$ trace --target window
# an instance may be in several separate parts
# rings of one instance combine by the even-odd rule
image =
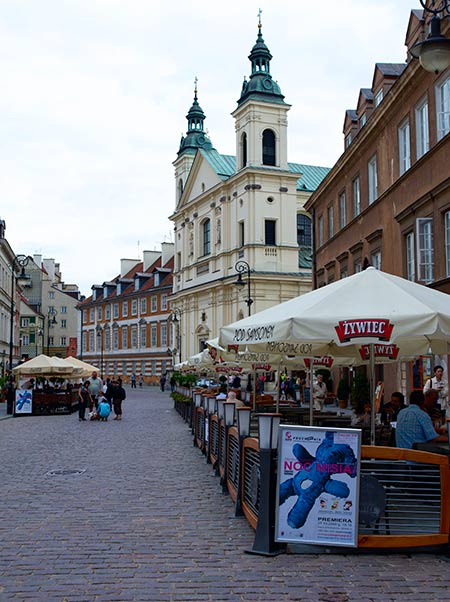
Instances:
[[[409,169],[411,165],[410,146],[410,129],[409,120],[406,120],[399,126],[398,131],[399,159],[399,172],[401,176],[404,173]]]
[[[151,298],[151,312],[156,312],[157,310],[157,296],[155,295],[154,294]]]
[[[147,298],[143,298],[140,300],[141,310],[141,315],[144,314],[146,314],[147,310]]]
[[[140,346],[141,348],[145,348],[147,346],[146,335],[146,325],[141,325],[140,328]]]
[[[119,304],[117,303],[116,302],[113,306],[113,316],[114,318],[118,318],[119,316]]]
[[[89,318],[90,322],[93,322],[94,320],[94,310],[92,307],[89,312]],[[50,306],[49,309],[50,311]]]
[[[65,336],[61,336],[60,339],[60,346],[66,346],[67,344],[67,337]]]
[[[183,192],[183,180],[180,178],[178,182],[178,200],[180,200],[182,196]]]
[[[67,313],[67,306],[61,306],[61,313],[65,313],[63,314]]]
[[[136,348],[138,347],[137,330],[137,326],[133,326],[131,329],[131,346],[132,348]]]
[[[87,321],[87,310],[83,310],[83,323],[86,323]]]
[[[67,320],[65,319],[61,319],[60,324],[61,328],[67,328]]]
[[[98,307],[97,310],[97,319],[100,320],[102,319],[102,307]]]
[[[54,291],[49,291],[48,293],[48,297],[49,299],[53,299],[55,298],[55,294]]]
[[[416,222],[417,236],[417,257],[418,279],[421,283],[428,284],[434,280],[434,264],[433,241],[433,227],[432,218],[418,218]]]
[[[128,315],[128,301],[124,301],[123,303],[122,301],[122,315],[123,317],[127,317]]]
[[[244,132],[241,139],[242,141],[242,163],[241,167],[243,168],[246,167],[247,163],[247,134]]]
[[[118,328],[114,328],[113,331],[113,346],[115,350],[117,350],[119,345],[119,337]]]
[[[167,294],[162,294],[161,297],[161,309],[162,311],[167,310],[167,298],[168,298]]]
[[[380,104],[383,99],[383,89],[380,89],[375,96],[374,103],[376,108],[379,104]]]
[[[29,345],[30,343],[30,339],[29,335],[22,335],[21,340],[21,346],[23,346],[24,347]]]
[[[407,279],[411,281],[415,281],[415,257],[414,232],[411,232],[406,235],[406,259],[407,275]]]
[[[377,181],[377,163],[376,154],[368,161],[368,201],[369,205],[375,201],[378,196]]]
[[[348,272],[347,267],[343,267],[345,268],[341,268],[340,273],[340,279],[346,278],[348,276]]]
[[[324,240],[323,225],[323,217],[321,214],[318,219],[318,245],[319,247],[323,245]]]
[[[446,267],[446,276],[449,277],[450,275],[450,211],[446,212],[444,217],[445,237],[445,245]]]
[[[156,323],[152,323],[151,326],[151,347],[156,347],[157,345],[157,325]]]
[[[106,305],[108,306],[105,306],[105,320],[110,320],[111,316],[111,309],[110,305]]]
[[[331,238],[334,236],[334,218],[333,205],[329,206],[327,211],[328,215],[328,237]]]
[[[162,322],[161,325],[161,346],[163,346],[163,347],[167,345],[167,324],[166,322]]]
[[[350,145],[352,141],[352,136],[350,132],[345,138],[345,149],[347,149]]]
[[[381,251],[379,250],[374,252],[371,255],[371,264],[375,269],[380,270],[381,270]]]
[[[361,259],[358,259],[354,261],[354,273],[358,273],[362,271],[362,266]]]
[[[28,327],[30,323],[30,322],[29,318],[22,318],[21,321],[21,326],[24,327]]]
[[[50,346],[54,346],[54,338],[53,336],[49,336],[48,339],[48,345]]]
[[[138,304],[137,299],[133,299],[131,303],[131,314],[132,316],[136,316],[137,314]]]
[[[210,254],[211,252],[211,223],[209,219],[207,219],[203,224],[202,228],[203,234],[203,255],[205,256]]]
[[[436,99],[437,133],[438,140],[444,137],[450,130],[450,75],[446,80],[436,87]]]
[[[151,373],[152,375],[156,375],[157,373],[157,365],[156,360],[151,360]]]
[[[416,155],[418,159],[424,155],[429,149],[429,134],[428,111],[428,102],[426,99],[415,109],[416,138]]]
[[[276,244],[276,221],[274,220],[265,220],[265,244],[275,246]]]
[[[360,179],[361,178],[357,177],[353,180],[353,217],[355,217],[359,215],[361,211],[360,192]]]
[[[92,351],[94,350],[94,331],[89,331],[89,350]]]
[[[123,327],[122,328],[122,349],[127,349],[128,347],[128,328],[129,327],[125,326]]]
[[[275,135],[273,131],[269,129],[265,129],[263,133],[262,140],[262,151],[263,165],[276,166],[276,146]]]
[[[245,238],[244,221],[240,221],[238,225],[239,230],[238,235],[239,239],[238,241],[238,245],[240,248],[244,246],[245,242]]]
[[[311,247],[312,245],[311,218],[303,213],[297,213],[297,242],[299,246]]]
[[[111,332],[109,327],[106,327],[104,332],[105,334],[105,343],[104,341],[105,350],[108,351],[111,349]]]
[[[83,336],[85,334],[83,330],[82,332],[82,349],[84,354],[87,350],[87,340],[86,336]]]
[[[361,128],[365,126],[367,119],[366,113],[363,113],[360,118],[360,126]]]
[[[340,229],[343,229],[346,225],[346,195],[344,190],[339,196],[339,225]]]

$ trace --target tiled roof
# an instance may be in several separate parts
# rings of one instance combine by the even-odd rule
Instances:
[[[301,173],[302,175],[297,182],[297,190],[314,191],[320,184],[329,171],[329,168],[295,163],[288,163],[289,171],[296,173]],[[231,155],[222,155],[214,149],[209,151],[202,150],[200,151],[212,167],[219,177],[224,181],[236,173],[236,157]]]
[[[300,268],[311,268],[312,266],[312,251],[311,247],[301,247],[299,248],[298,257],[298,264]]]
[[[403,72],[407,65],[406,63],[376,63],[376,66],[381,72],[384,76],[400,76]]]

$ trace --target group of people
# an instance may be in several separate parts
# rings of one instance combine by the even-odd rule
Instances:
[[[131,388],[137,388],[137,383],[138,383],[140,388],[142,388],[144,381],[142,374],[137,378],[136,374],[133,372],[131,375],[130,380]]]
[[[115,415],[114,420],[122,420],[122,402],[127,397],[120,378],[112,380],[107,378],[105,382],[98,376],[97,372],[94,371],[91,376],[81,386],[79,392],[79,421],[86,421],[86,410],[89,409],[89,419],[94,420],[107,421],[113,408]]]

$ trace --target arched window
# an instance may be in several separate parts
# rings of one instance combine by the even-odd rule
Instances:
[[[242,141],[242,163],[241,167],[243,168],[246,167],[247,163],[247,134],[244,132],[241,139]]]
[[[183,193],[183,180],[180,178],[178,182],[178,200],[180,200]]]
[[[209,255],[211,252],[211,223],[210,219],[207,219],[203,224],[202,226],[203,232],[202,231],[203,237],[203,255]]]
[[[276,165],[276,144],[275,135],[272,130],[266,129],[263,133],[262,143],[263,147],[263,165]]]

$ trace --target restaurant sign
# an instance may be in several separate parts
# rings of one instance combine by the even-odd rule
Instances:
[[[32,390],[24,389],[17,389],[15,397],[15,414],[32,414]]]
[[[365,319],[347,320],[339,321],[338,326],[334,326],[340,342],[345,343],[357,338],[371,338],[383,341],[389,341],[391,337],[394,326],[386,319]]]
[[[358,538],[360,453],[361,431],[357,429],[345,429],[282,425],[279,429],[278,465],[275,539],[279,542],[356,547]]]
[[[373,349],[374,357],[380,357],[393,360],[397,359],[399,352],[399,348],[394,344],[387,345],[379,344],[373,344]],[[359,350],[360,355],[363,360],[370,360],[370,345],[363,345]]]

